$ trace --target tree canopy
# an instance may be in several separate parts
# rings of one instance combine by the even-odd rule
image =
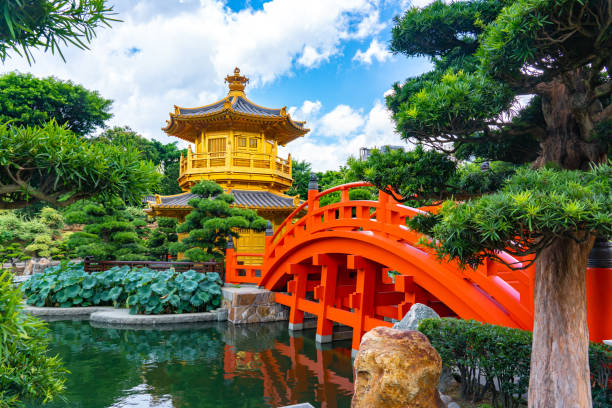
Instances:
[[[293,182],[291,188],[287,192],[287,194],[293,196],[298,195],[302,199],[307,199],[308,184],[310,176],[311,170],[311,164],[305,161],[293,160],[292,163],[292,172]]]
[[[145,216],[142,210],[130,211],[134,209],[127,208],[121,199],[115,197],[102,203],[83,201],[72,205],[65,214],[66,220],[69,224],[84,224],[83,230],[75,232],[69,236],[67,243],[68,248],[78,257],[83,258],[90,256],[97,260],[112,260],[135,261],[148,259],[147,252],[143,239],[147,232]]]
[[[95,29],[104,25],[109,27],[114,15],[113,9],[106,0],[82,0],[78,1],[62,0],[13,0],[0,3],[2,18],[0,18],[0,60],[4,62],[11,51],[32,61],[32,50],[38,48],[49,50],[53,53],[58,52],[63,59],[61,48],[69,44],[85,49],[95,36]]]
[[[120,148],[116,146],[92,143],[88,140],[80,137],[51,121],[42,127],[9,127],[5,125],[0,126],[0,209],[11,209],[24,207],[34,203],[43,201],[58,206],[66,206],[78,200],[96,196],[107,199],[117,195],[129,203],[140,203],[141,198],[156,187],[161,177],[152,163],[140,160],[140,152],[132,148]]]
[[[106,121],[113,116],[110,112],[112,101],[101,97],[97,91],[91,91],[78,84],[68,81],[62,81],[52,77],[40,79],[30,74],[23,74],[13,72],[0,76],[0,123],[10,122],[10,126],[41,126],[52,120],[81,136],[89,134],[97,128],[103,127]]]
[[[106,130],[93,139],[97,142],[113,145],[124,148],[128,146],[135,148],[139,151],[142,159],[152,161],[163,175],[159,186],[152,192],[164,195],[171,195],[183,192],[178,183],[181,151],[177,147],[177,142],[163,144],[156,140],[149,140],[127,126],[121,127],[117,126]],[[182,153],[186,154],[185,149]]]
[[[612,112],[611,96],[612,31],[609,3],[595,0],[581,2],[568,0],[508,1],[477,0],[448,4],[438,1],[422,9],[412,8],[395,21],[391,50],[410,56],[429,56],[435,65],[433,70],[394,86],[395,94],[388,97],[388,104],[393,112],[399,130],[406,139],[453,151],[466,144],[489,145],[476,151],[494,160],[501,150],[493,145],[502,142],[505,153],[515,150],[514,162],[534,160],[534,151],[538,152],[536,166],[552,162],[569,169],[586,169],[589,162],[602,162],[609,147]],[[528,100],[522,110],[519,106],[519,100]]]

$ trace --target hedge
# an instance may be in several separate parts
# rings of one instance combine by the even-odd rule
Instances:
[[[527,404],[523,397],[527,393],[529,380],[532,332],[486,324],[471,320],[467,321],[450,318],[426,319],[419,324],[419,330],[428,337],[432,345],[439,353],[444,364],[460,376],[462,398],[477,402],[481,401],[487,391],[491,392],[493,406],[501,406],[505,408],[512,408]],[[589,353],[593,406],[597,408],[612,407],[612,349],[604,344],[591,343]]]
[[[221,281],[218,273],[210,272],[203,274],[192,270],[180,273],[173,270],[161,271],[154,271],[148,268],[141,268],[130,270],[129,266],[115,267],[103,272],[85,273],[82,264],[64,263],[46,269],[44,273],[34,275],[22,285],[29,305],[41,307],[51,307],[122,306],[130,308],[130,313],[163,314],[209,311],[219,306],[221,301]]]

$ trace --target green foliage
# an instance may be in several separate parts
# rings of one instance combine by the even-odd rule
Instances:
[[[526,394],[529,381],[532,334],[528,331],[480,323],[472,320],[468,321],[449,318],[441,319],[425,319],[419,325],[419,331],[423,332],[440,355],[444,364],[461,376],[462,398],[479,402],[488,390],[493,398],[493,406],[516,407],[523,405],[522,396]],[[591,373],[591,383],[594,407],[608,407],[612,400],[612,389],[609,384],[609,380],[612,376],[612,349],[604,345],[592,343],[589,350],[589,357]],[[481,378],[485,379],[485,384],[481,384]]]
[[[141,274],[135,290],[127,299],[127,305],[133,313],[157,314],[164,313],[186,313],[208,311],[216,308],[220,305],[221,297],[221,280],[217,273],[211,272],[204,274],[191,270],[180,274],[170,271],[148,274]]]
[[[79,202],[68,208],[65,215],[69,224],[79,223],[84,224],[83,231],[76,232],[70,235],[67,242],[67,247],[77,256],[83,258],[89,256],[97,260],[147,260],[147,255],[143,240],[149,230],[145,228],[144,214],[141,209],[126,207],[120,199],[115,198],[103,203],[87,202]]]
[[[78,2],[72,2],[64,0],[19,1],[5,1],[0,3],[2,16],[0,20],[0,59],[3,63],[11,51],[26,58],[31,62],[33,48],[49,49],[53,53],[58,52],[63,60],[63,56],[60,46],[69,43],[85,50],[95,36],[95,29],[103,25],[109,26],[110,21],[117,21],[110,18],[113,14],[113,7],[108,5],[105,0],[82,0]]]
[[[427,245],[435,249],[440,257],[456,260],[471,266],[478,266],[487,257],[498,259],[498,252],[504,250],[515,255],[537,254],[558,237],[568,237],[579,240],[583,232],[610,237],[612,233],[612,197],[611,193],[612,165],[606,164],[591,168],[589,172],[548,169],[535,170],[521,169],[508,181],[500,192],[463,203],[446,202],[438,215],[419,215],[408,222],[411,227],[428,235],[434,239]]]
[[[612,376],[612,348],[606,345],[591,343],[589,350],[589,362],[591,377],[592,390],[593,408],[607,408],[612,407],[612,388],[611,384]]]
[[[139,160],[139,151],[129,148],[122,148],[91,142],[54,123],[49,123],[42,127],[14,127],[0,126],[0,182],[3,186],[0,196],[0,208],[19,208],[43,201],[59,206],[66,206],[80,199],[96,196],[106,199],[118,195],[128,202],[140,204],[141,198],[157,185],[160,177],[152,163]]]
[[[181,151],[177,147],[177,142],[167,144],[163,144],[156,140],[149,140],[139,134],[127,126],[123,127],[115,127],[106,130],[94,139],[97,142],[117,146],[121,148],[130,147],[135,149],[140,152],[141,159],[152,162],[163,175],[159,187],[152,190],[153,193],[164,195],[171,195],[181,193],[182,191],[178,184],[179,171]]]
[[[5,270],[0,276],[0,408],[12,408],[23,407],[25,402],[33,401],[44,402],[50,401],[63,391],[66,371],[58,357],[50,357],[47,349],[49,341],[46,336],[46,325],[41,321],[21,311],[22,292],[12,284],[12,274]]]
[[[228,237],[239,237],[239,229],[252,229],[258,231],[265,230],[267,222],[253,210],[231,207],[235,197],[224,193],[222,187],[212,181],[203,181],[193,186],[190,192],[200,197],[190,199],[188,203],[193,209],[185,218],[185,222],[178,226],[177,232],[190,234],[185,238],[168,246],[173,256],[183,251],[186,258],[195,262],[219,260],[224,258]]]
[[[9,126],[31,127],[42,126],[50,120],[54,120],[76,134],[82,136],[89,134],[97,128],[103,127],[105,122],[112,116],[110,112],[112,101],[102,98],[97,91],[89,91],[82,86],[69,81],[63,81],[50,77],[42,79],[37,78],[30,74],[11,73],[0,76],[0,123],[9,122]]]
[[[167,260],[167,256],[169,253],[169,246],[170,244],[178,241],[178,235],[176,234],[177,222],[175,218],[161,217],[157,219],[158,227],[152,231],[147,241],[147,245],[149,253],[154,259],[163,260]]]
[[[41,210],[39,216],[29,219],[20,216],[14,211],[0,213],[0,260],[6,260],[12,262],[16,260],[25,260],[34,257],[50,257],[54,259],[63,259],[66,253],[65,243],[61,235],[60,229],[64,226],[64,218],[56,209],[46,207]]]
[[[160,272],[145,268],[131,270],[127,266],[115,267],[103,272],[85,273],[82,264],[65,263],[49,268],[42,274],[37,274],[22,284],[28,304],[37,306],[74,307],[101,305],[126,306],[134,314],[155,314],[188,313],[213,310],[221,304],[221,281],[218,273],[209,273],[203,274],[192,270],[181,273],[170,270]]]
[[[310,178],[311,168],[311,164],[305,161],[292,160],[292,172],[293,182],[291,188],[287,192],[287,194],[293,196],[298,195],[302,199],[306,199],[308,194],[308,185]]]
[[[472,164],[457,165],[456,161],[445,155],[433,150],[426,150],[420,145],[413,150],[405,151],[400,149],[381,151],[376,149],[372,150],[368,159],[363,161],[352,158],[348,160],[348,178],[367,181],[384,191],[390,194],[399,202],[407,202],[413,206],[419,206],[442,200],[453,196],[462,197],[477,195],[499,189],[505,179],[514,173],[515,166],[501,163],[491,163],[489,171],[482,171],[478,165]]]

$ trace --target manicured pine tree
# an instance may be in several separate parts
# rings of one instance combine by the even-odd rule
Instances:
[[[78,257],[92,257],[96,260],[120,260],[129,261],[148,260],[147,249],[138,231],[144,231],[144,220],[135,216],[132,211],[128,210],[122,200],[115,198],[103,203],[99,203],[88,201],[71,206],[65,214],[66,221],[70,224],[85,224],[82,231],[74,232],[68,239],[67,246]]]
[[[267,221],[258,215],[255,211],[230,206],[235,201],[232,195],[224,193],[222,187],[212,181],[203,181],[191,187],[191,192],[199,197],[190,199],[188,204],[194,208],[186,217],[185,222],[180,224],[177,229],[177,233],[188,233],[189,235],[180,241],[170,245],[170,251],[174,256],[182,252],[187,259],[195,262],[219,260],[224,258],[228,237],[239,237],[237,229],[251,229],[262,232],[266,229]]]

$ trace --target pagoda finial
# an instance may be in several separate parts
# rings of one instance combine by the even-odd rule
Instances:
[[[225,80],[229,85],[229,96],[243,96],[245,87],[249,80],[247,77],[240,75],[240,70],[237,66],[234,70],[234,75],[230,75],[226,76]]]

